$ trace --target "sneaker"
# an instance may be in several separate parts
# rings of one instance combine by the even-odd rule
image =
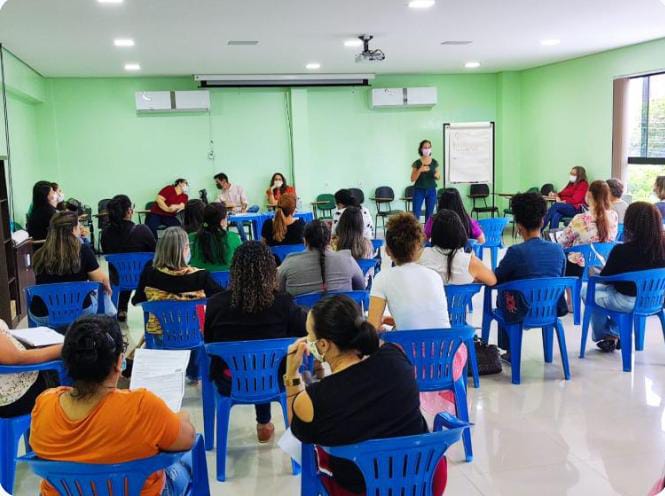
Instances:
[[[615,351],[617,342],[615,341],[617,340],[609,339],[605,339],[598,341],[596,344],[599,349],[603,352],[609,353]]]
[[[270,422],[266,424],[257,424],[257,434],[258,442],[262,444],[270,442],[272,440],[274,433],[274,425]]]

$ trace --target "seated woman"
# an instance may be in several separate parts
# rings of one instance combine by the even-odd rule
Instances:
[[[451,210],[459,216],[468,238],[475,240],[482,245],[485,241],[484,234],[477,220],[473,219],[467,212],[458,190],[454,188],[445,188],[439,198],[437,212],[444,209]],[[430,239],[432,235],[433,218],[429,218],[425,225],[424,230],[426,239]]]
[[[37,397],[48,388],[56,386],[58,382],[53,380],[53,374],[48,371],[11,374],[0,374],[0,418],[10,418],[29,414],[33,408]],[[11,366],[35,364],[59,359],[61,355],[62,345],[57,345],[26,350],[24,346],[10,334],[8,327],[4,321],[0,320],[0,365]]]
[[[400,213],[391,216],[388,221],[385,239],[386,253],[394,260],[395,266],[383,269],[374,279],[370,295],[369,321],[377,330],[384,322],[384,312],[388,307],[391,317],[385,321],[401,330],[412,330],[450,327],[445,291],[440,277],[436,272],[417,263],[422,249],[423,233],[421,226],[411,213]]]
[[[540,193],[522,193],[514,196],[512,200],[512,207],[514,220],[518,233],[525,242],[510,246],[495,271],[497,282],[500,284],[516,280],[546,277],[560,277],[565,274],[566,258],[562,248],[558,244],[543,240],[541,234],[544,220],[547,210],[547,204]],[[507,333],[499,332],[499,346],[505,350],[509,350]],[[510,361],[510,356],[507,352],[503,358]]]
[[[665,267],[665,243],[660,212],[654,205],[644,202],[635,202],[630,205],[626,211],[624,226],[624,243],[616,245],[611,252],[600,275],[609,276],[629,272],[640,271]],[[627,312],[631,311],[635,305],[636,289],[634,282],[617,282],[596,286],[595,301],[599,306],[612,310]],[[591,322],[594,340],[602,351],[611,352],[619,347],[619,332],[617,323],[601,311],[595,308],[591,315]]]
[[[355,260],[372,258],[374,254],[374,249],[371,241],[364,236],[364,221],[361,209],[357,207],[347,207],[344,211],[339,220],[333,242],[335,250],[350,250],[353,257]]]
[[[283,173],[275,172],[270,181],[270,185],[266,192],[266,202],[268,206],[276,207],[281,196],[285,194],[290,194],[297,197],[296,192],[294,187],[288,185]]]
[[[565,229],[556,235],[557,240],[565,249],[576,245],[612,241],[616,239],[618,228],[618,214],[611,208],[609,187],[605,181],[598,180],[591,183],[586,194],[586,202],[589,206],[589,211],[576,215]],[[565,276],[581,276],[584,270],[584,259],[581,253],[569,253]]]
[[[330,246],[330,231],[327,225],[318,219],[306,225],[305,232],[305,251],[300,253],[293,253],[286,257],[278,269],[278,286],[281,291],[285,291],[294,296],[308,293],[334,291],[347,291],[365,289],[365,277],[349,250],[333,251]]]
[[[222,290],[207,270],[191,267],[188,263],[191,257],[190,247],[187,234],[181,227],[168,227],[158,241],[153,262],[145,267],[140,277],[137,289],[132,300],[134,306],[146,301],[177,300],[193,300],[206,298]],[[198,377],[198,362],[196,350],[193,349],[187,371],[188,378],[193,381]],[[154,315],[150,314],[145,327],[146,332],[157,335],[162,335],[162,330],[158,320]]]
[[[549,208],[544,221],[544,228],[558,229],[560,221],[564,217],[572,217],[581,212],[586,204],[585,199],[589,186],[587,179],[585,168],[580,166],[576,166],[571,169],[568,183],[565,188],[557,194],[553,192],[549,194],[550,198],[557,201]]]
[[[156,455],[161,451],[184,451],[192,448],[196,432],[186,412],[174,413],[158,396],[143,388],[132,391],[117,389],[118,380],[122,370],[126,346],[118,324],[114,319],[102,316],[89,316],[78,319],[68,330],[62,352],[65,367],[74,383],[73,387],[62,387],[50,390],[40,395],[33,410],[30,437],[31,447],[40,458],[52,460],[85,463],[110,464],[128,462]],[[177,496],[186,494],[191,478],[191,455],[163,471],[156,472],[148,477],[141,492],[141,496]],[[60,493],[46,481],[42,481],[41,496],[56,496]]]
[[[307,336],[289,347],[285,378],[289,417],[293,434],[304,443],[326,446],[337,446],[377,439],[423,434],[429,431],[420,410],[419,391],[414,376],[413,367],[400,348],[392,344],[381,345],[374,327],[365,320],[358,306],[347,296],[332,296],[322,300],[313,307],[307,318]],[[319,467],[333,476],[321,478],[330,495],[365,495],[365,485],[362,475],[353,462],[328,456],[323,450],[318,450]],[[299,370],[305,353],[329,364],[332,374],[305,388]],[[435,495],[440,495],[445,487],[446,459],[440,462],[435,475]]]
[[[236,233],[227,231],[228,224],[226,207],[222,204],[217,202],[209,204],[204,208],[202,224],[197,232],[188,234],[191,251],[191,259],[190,264],[194,267],[205,269],[211,271],[228,271],[235,251],[242,243],[240,236]]]
[[[107,274],[101,270],[94,253],[89,245],[82,243],[80,238],[81,232],[78,217],[73,211],[57,212],[52,218],[44,246],[33,255],[33,269],[35,274],[36,284],[43,284],[84,281],[100,282],[104,290],[104,310],[107,315],[116,316],[116,310],[110,298],[112,292]],[[48,314],[46,304],[39,298],[35,298],[29,311],[30,317],[39,325],[48,326]],[[98,310],[97,296],[89,295],[84,302],[83,314],[95,314]]]
[[[145,224],[133,224],[132,219],[134,207],[130,199],[125,195],[116,195],[107,205],[109,224],[102,230],[100,242],[104,254],[142,252],[155,252],[156,241],[152,232]],[[128,305],[131,295],[131,291],[122,291],[119,296],[118,303],[118,321],[126,322]],[[118,277],[113,267],[109,266],[111,280],[115,283]]]
[[[31,209],[27,219],[27,224],[26,229],[34,241],[45,240],[47,236],[50,220],[57,211],[58,200],[57,193],[53,190],[50,182],[46,181],[38,181],[33,188]]]
[[[623,224],[626,210],[629,204],[624,200],[622,198],[624,191],[624,183],[620,180],[615,178],[611,178],[606,181],[610,191],[610,200],[612,208],[617,214],[619,224]]]
[[[263,223],[261,235],[264,242],[271,246],[301,244],[303,241],[303,236],[305,225],[303,220],[294,217],[296,206],[296,197],[288,193],[281,195],[276,207],[274,219],[268,219]]]
[[[360,209],[363,217],[363,232],[365,237],[370,240],[374,238],[374,223],[371,214],[367,208],[360,205],[358,201],[351,193],[350,189],[341,189],[336,192],[334,196],[335,197],[336,209],[333,214],[332,227],[332,233],[335,237],[338,224],[346,208],[351,207],[355,207]]]
[[[473,283],[475,281],[491,286],[496,285],[496,278],[493,272],[478,259],[471,250],[467,251],[466,247],[468,239],[465,228],[458,214],[451,210],[443,209],[433,216],[431,239],[432,239],[432,247],[427,247],[423,250],[418,263],[438,273],[444,284],[450,284],[457,285]]]
[[[228,341],[254,340],[304,336],[306,315],[287,293],[278,291],[276,283],[276,263],[271,251],[264,243],[256,241],[248,241],[236,250],[232,264],[230,290],[215,295],[207,303],[204,331],[205,343]],[[274,426],[271,422],[271,414],[270,403],[256,405],[257,438],[260,443],[266,443],[272,439],[274,432]],[[211,363],[210,374],[221,394],[229,395],[231,390],[230,376],[225,363],[214,356]]]
[[[661,215],[665,218],[665,176],[658,176],[655,181],[653,190],[658,200],[655,204]]]
[[[197,232],[203,222],[205,204],[199,199],[192,199],[187,201],[184,211],[183,229],[189,234]]]

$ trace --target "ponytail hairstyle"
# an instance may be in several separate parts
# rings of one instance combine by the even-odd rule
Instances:
[[[605,242],[609,241],[609,223],[607,213],[611,208],[609,187],[605,181],[597,180],[591,183],[588,190],[592,197],[593,201],[593,212],[600,242]]]
[[[305,226],[304,237],[307,245],[310,249],[319,251],[319,258],[322,283],[322,291],[327,293],[327,286],[325,270],[325,252],[330,244],[331,238],[331,233],[328,225],[320,220],[316,219]]]
[[[367,252],[367,241],[364,235],[364,221],[361,209],[357,207],[347,207],[340,217],[336,232],[336,250],[342,250],[347,249],[351,251],[353,258],[357,260],[364,258]]]
[[[658,209],[650,203],[644,202],[635,202],[630,204],[626,212],[624,220],[624,232],[625,242],[632,242],[636,243],[642,255],[652,264],[665,260],[665,248],[664,233],[662,225],[662,217]]]
[[[272,236],[274,240],[281,243],[286,237],[288,227],[286,223],[286,219],[291,216],[292,216],[296,208],[296,198],[294,194],[286,193],[281,195],[278,201],[276,209],[275,216],[273,223],[273,234]]]
[[[447,282],[449,282],[452,275],[452,266],[454,258],[458,250],[464,249],[468,240],[467,234],[461,221],[457,213],[451,210],[443,209],[438,212],[433,218],[432,229],[432,245],[437,248],[448,251],[447,256]]]
[[[201,199],[192,199],[187,201],[184,211],[184,223],[183,228],[188,233],[197,232],[201,226],[203,219],[203,215],[205,205]]]
[[[317,339],[325,339],[334,343],[340,351],[355,351],[359,357],[374,354],[379,348],[379,339],[375,329],[364,317],[360,308],[352,299],[344,295],[335,295],[323,299],[316,303],[311,310],[314,332]]]
[[[437,211],[444,209],[452,210],[457,213],[467,234],[467,237],[471,237],[471,232],[472,230],[470,217],[467,212],[460,194],[458,190],[454,188],[447,188],[442,191],[438,201]]]
[[[120,357],[126,350],[127,344],[124,339],[118,323],[115,318],[101,315],[92,315],[79,318],[70,326],[66,333],[62,350],[62,357],[68,376],[72,378],[74,382],[72,393],[72,397],[79,399],[89,398],[104,386],[104,382],[112,372]]]
[[[81,268],[80,254],[81,246],[80,240],[72,232],[79,222],[77,213],[69,211],[62,211],[54,214],[50,221],[48,232],[44,245],[34,254],[33,261],[34,274],[64,275],[78,273]]]
[[[209,264],[226,263],[226,238],[227,234],[226,230],[221,227],[221,223],[227,216],[227,210],[224,204],[216,202],[207,205],[203,210],[203,221],[196,235],[196,240],[202,252],[204,261]]]
[[[111,226],[112,226],[119,231],[121,230],[123,221],[127,213],[132,207],[132,203],[128,196],[123,194],[121,194],[113,197],[107,204],[108,218]]]

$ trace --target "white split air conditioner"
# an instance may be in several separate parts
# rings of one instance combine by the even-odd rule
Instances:
[[[401,108],[424,107],[431,107],[437,104],[437,87],[417,87],[415,88],[386,88],[372,89],[371,94],[371,107],[375,109],[378,108]]]
[[[146,92],[135,92],[136,111],[140,113],[151,112],[207,112],[210,108],[210,96],[208,91],[204,90],[195,90],[193,91],[168,91]]]
[[[213,87],[296,87],[319,86],[367,86],[370,81],[374,79],[374,74],[265,74],[261,75],[195,75],[194,78],[199,83],[202,88]]]

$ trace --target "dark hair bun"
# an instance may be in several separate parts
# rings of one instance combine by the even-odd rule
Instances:
[[[363,318],[362,321],[356,324],[357,331],[349,343],[349,347],[358,350],[364,355],[370,355],[376,352],[379,348],[379,338],[373,325]]]

